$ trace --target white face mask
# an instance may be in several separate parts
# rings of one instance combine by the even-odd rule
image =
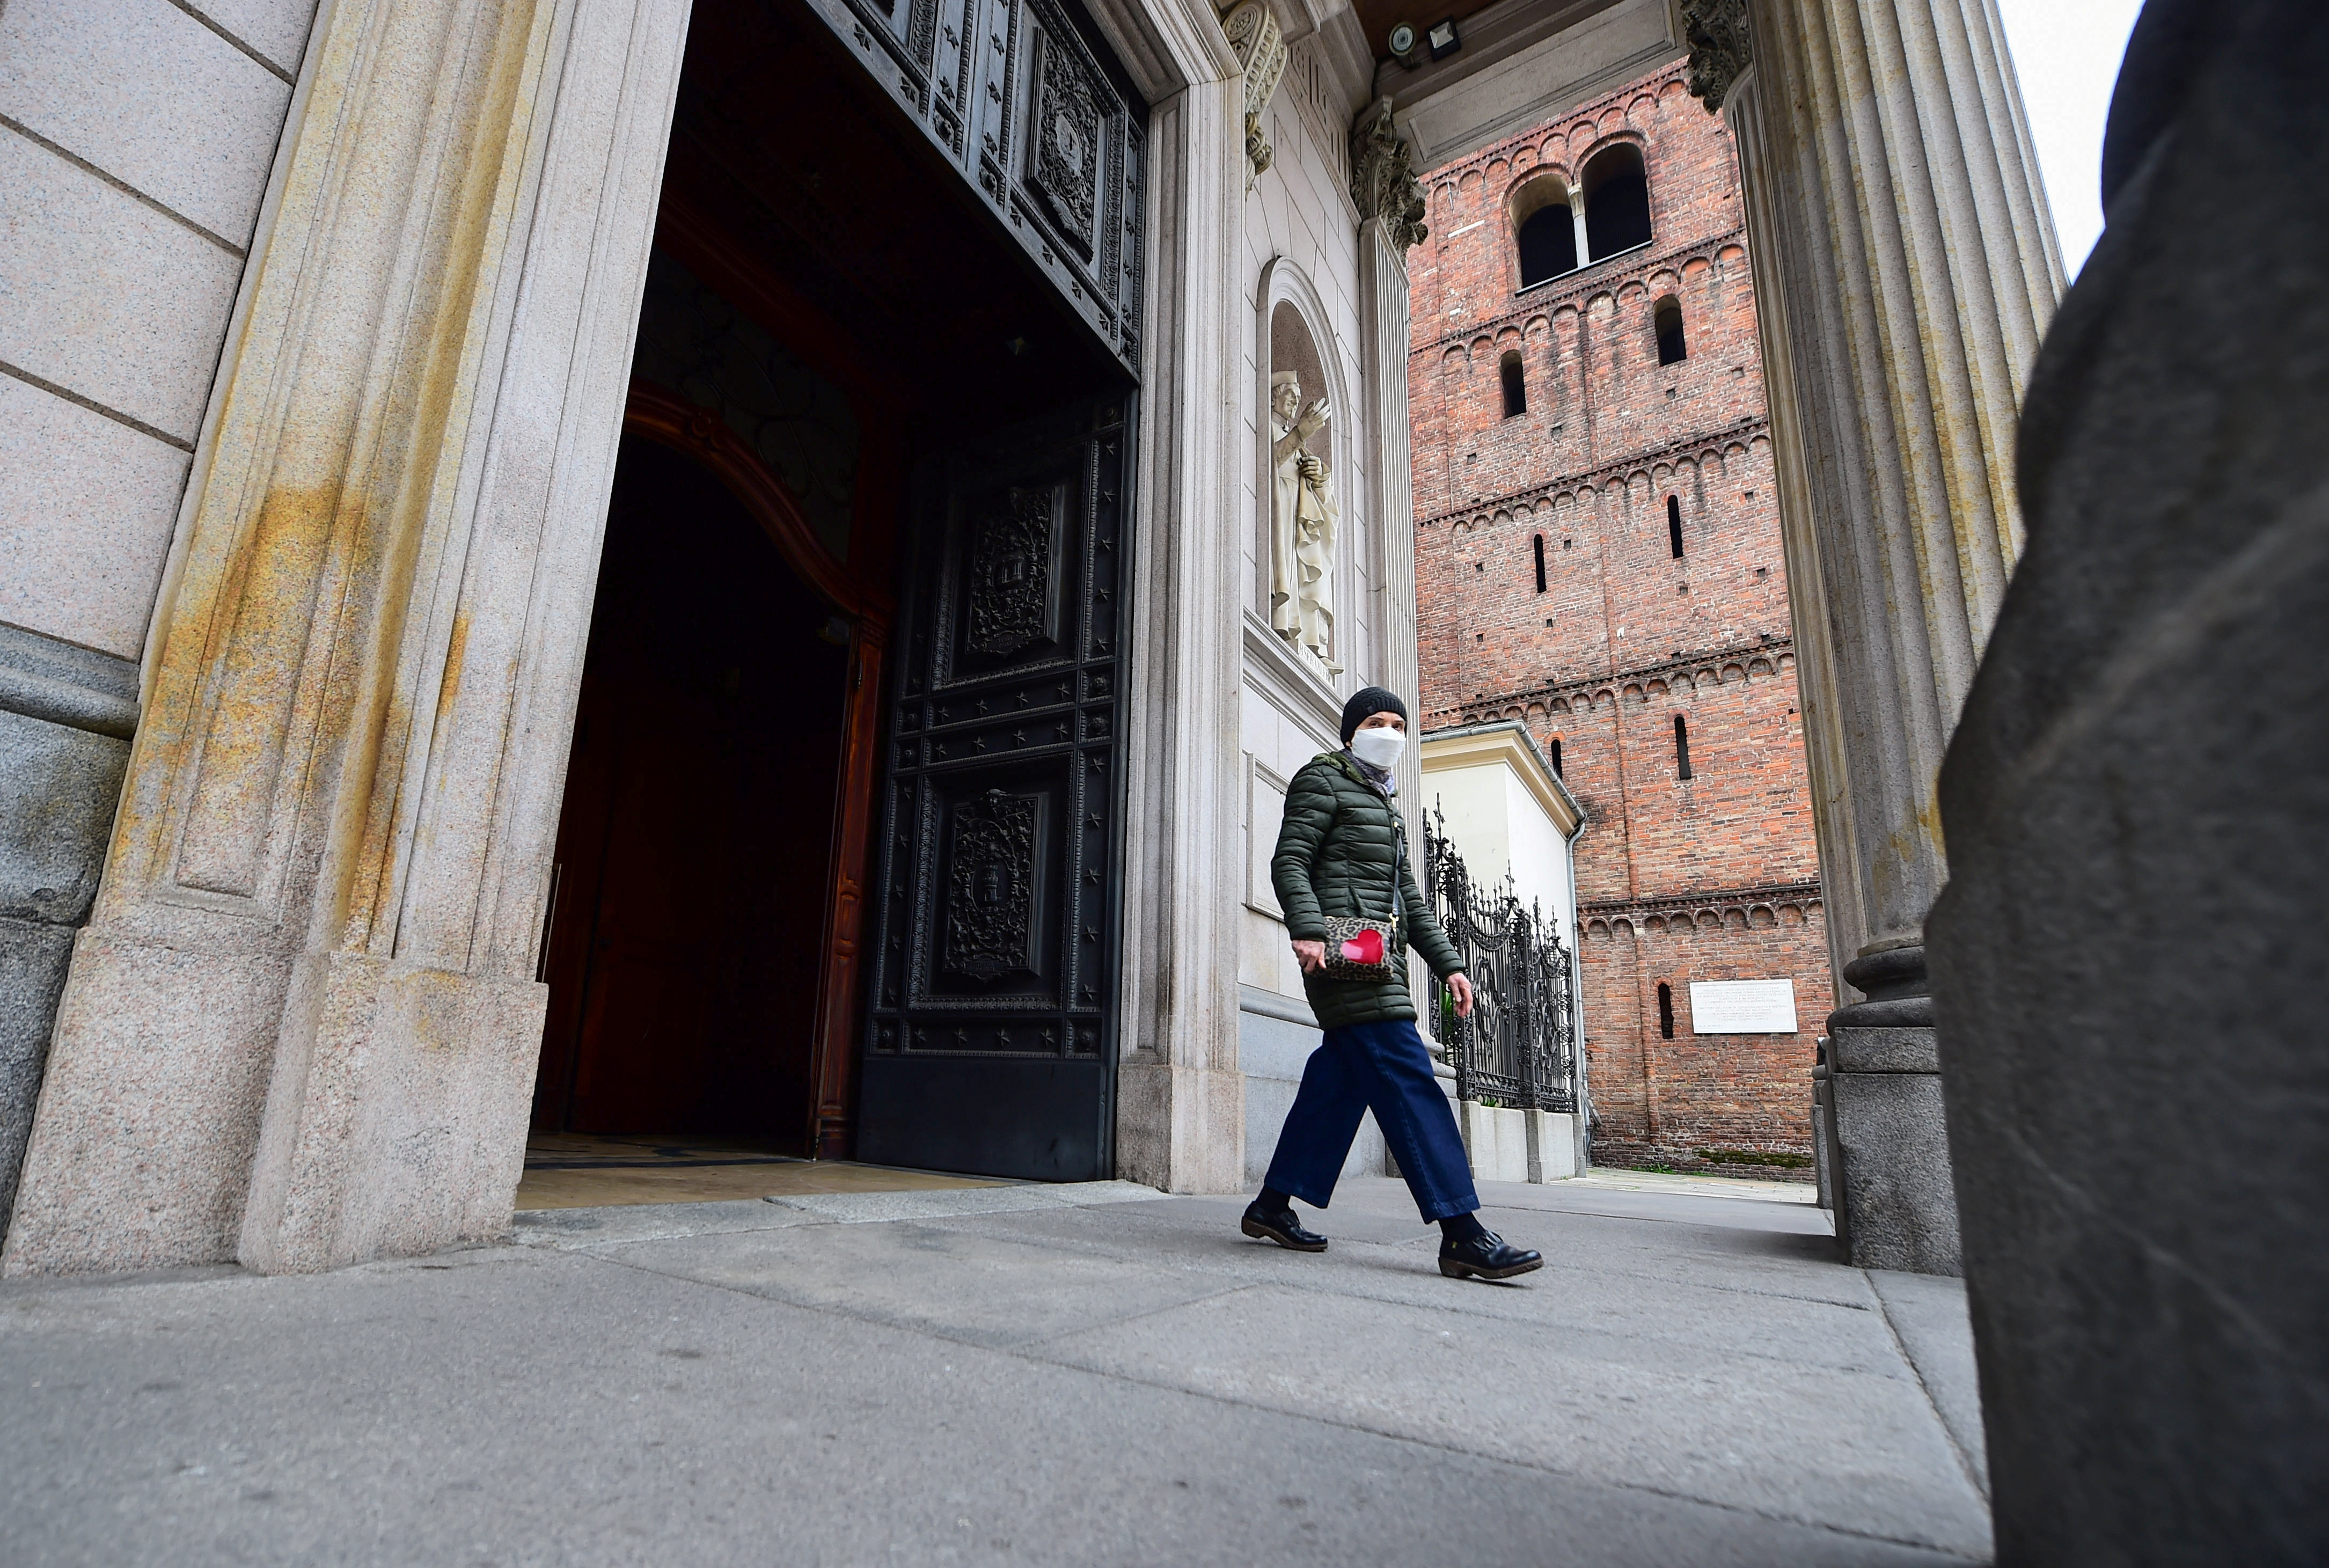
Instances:
[[[1405,737],[1401,732],[1384,727],[1356,730],[1351,743],[1351,751],[1361,760],[1380,771],[1389,771],[1395,766],[1403,751]]]

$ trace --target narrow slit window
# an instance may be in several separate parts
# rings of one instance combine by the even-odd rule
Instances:
[[[1689,739],[1685,717],[1676,713],[1674,717],[1674,735],[1679,779],[1684,780],[1692,779],[1693,771],[1689,748]]]
[[[1561,741],[1560,737],[1556,736],[1550,739],[1549,746],[1551,769],[1558,776],[1562,775],[1563,770]]]
[[[1534,560],[1535,585],[1536,591],[1541,594],[1547,591],[1547,579],[1543,536],[1540,534],[1533,536],[1532,542]]]
[[[1683,362],[1688,355],[1682,307],[1675,298],[1669,296],[1659,301],[1654,311],[1654,326],[1658,353],[1658,363],[1663,366]]]
[[[1508,351],[1501,357],[1500,367],[1504,416],[1508,419],[1523,415],[1526,411],[1526,398],[1522,357],[1517,352]]]
[[[1672,988],[1670,983],[1661,981],[1657,987],[1660,1037],[1670,1041],[1675,1037],[1675,1027]]]
[[[1684,543],[1678,496],[1669,495],[1666,505],[1672,557],[1678,560],[1684,557]]]

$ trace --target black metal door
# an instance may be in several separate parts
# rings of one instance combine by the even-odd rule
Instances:
[[[1133,411],[1129,393],[1063,411],[950,458],[918,504],[897,635],[857,1145],[860,1157],[875,1162],[1034,1179],[1098,1179],[1111,1175],[1123,836],[1122,679]]]

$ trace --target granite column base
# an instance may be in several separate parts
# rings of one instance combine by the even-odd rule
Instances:
[[[1945,1275],[1961,1274],[1957,1214],[1935,1033],[1932,1027],[1841,1027],[1831,1029],[1832,1091],[1842,1175],[1839,1233],[1855,1267]]]
[[[1962,1273],[1957,1212],[1940,1076],[1938,1042],[1921,942],[1894,942],[1864,951],[1844,969],[1844,978],[1869,998],[1836,1011],[1828,1017],[1825,1087],[1829,1181],[1839,1241],[1856,1267],[1955,1276]]]

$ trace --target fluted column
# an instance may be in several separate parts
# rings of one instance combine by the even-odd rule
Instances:
[[[1688,8],[1702,94],[1720,106],[1735,132],[1744,180],[1798,647],[1803,651],[1805,720],[1834,954],[1842,980],[1865,996],[1829,1020],[1840,1221],[1859,1262],[1956,1272],[1956,1220],[1921,944],[1923,921],[1947,876],[1934,796],[1939,762],[2023,542],[2012,474],[2019,400],[2062,286],[2060,260],[1994,0],[1695,0]]]
[[[1234,723],[1241,670],[1238,541],[1221,519],[1233,515],[1241,473],[1240,335],[1251,316],[1240,281],[1246,170],[1241,80],[1223,43],[1212,61],[1189,52],[1182,70],[1215,72],[1159,102],[1151,114],[1148,321],[1136,539],[1141,590],[1135,602],[1131,677],[1144,721],[1131,734],[1126,925],[1141,935],[1124,960],[1125,1048],[1118,1078],[1117,1167],[1121,1176],[1182,1192],[1234,1191],[1243,1178],[1244,1081],[1239,1069],[1236,939],[1241,866],[1237,822],[1238,750]]]
[[[8,1274],[99,1271],[239,1260],[263,1271],[310,1270],[495,1234],[509,1223],[547,992],[533,978],[563,777],[665,142],[688,18],[687,0],[344,0],[322,10],[230,332],[154,624],[137,734],[93,918],[78,937],[4,1261]]]

